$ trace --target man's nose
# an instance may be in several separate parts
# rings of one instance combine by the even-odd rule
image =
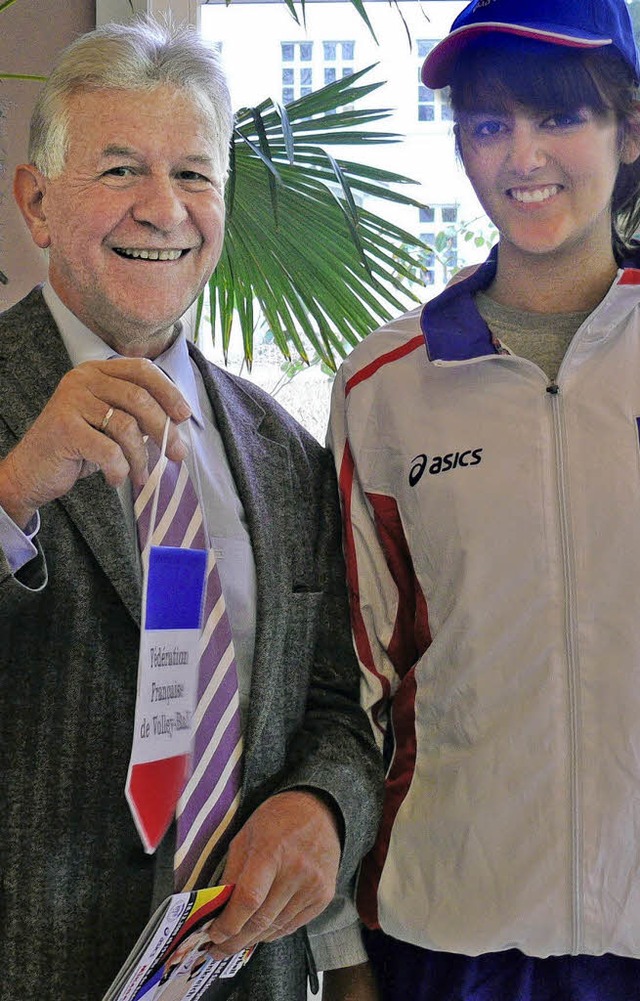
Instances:
[[[547,160],[544,144],[544,138],[534,126],[528,123],[521,125],[516,125],[512,132],[508,154],[508,164],[511,169],[520,176],[527,176],[540,167],[544,166]]]
[[[177,227],[189,216],[181,192],[170,177],[148,177],[137,188],[137,196],[132,211],[133,216],[137,222],[149,225],[160,231],[168,233]]]

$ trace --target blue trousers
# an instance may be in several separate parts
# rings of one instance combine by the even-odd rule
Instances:
[[[609,955],[599,956],[560,956],[543,959],[527,957],[516,949],[474,957],[430,951],[392,938],[379,931],[364,929],[365,945],[380,987],[382,1001],[640,1001],[640,960]]]

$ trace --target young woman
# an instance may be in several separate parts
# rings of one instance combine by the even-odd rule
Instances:
[[[385,807],[377,844],[362,866],[358,895],[368,948],[384,1001],[619,1001],[640,997],[640,271],[634,269],[632,237],[640,219],[640,128],[635,95],[640,72],[625,0],[474,0],[427,59],[422,78],[432,88],[450,85],[459,155],[483,207],[500,232],[498,248],[475,274],[367,338],[343,365],[334,393],[331,438],[340,478],[354,634],[363,674],[363,697],[388,765]]]

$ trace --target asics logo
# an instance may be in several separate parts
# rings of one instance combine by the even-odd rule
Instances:
[[[423,453],[417,455],[413,458],[409,476],[409,483],[412,487],[418,484],[425,473],[429,475],[435,475],[455,469],[476,466],[482,462],[482,447],[461,451],[451,452],[444,455],[429,456]]]

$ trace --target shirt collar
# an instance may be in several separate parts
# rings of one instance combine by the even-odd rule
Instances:
[[[193,366],[189,354],[186,335],[182,323],[178,321],[178,335],[168,349],[155,359],[155,363],[159,366],[181,391],[191,409],[192,417],[201,429],[204,425],[202,413]]]
[[[86,361],[103,361],[115,357],[122,357],[85,325],[66,307],[48,281],[43,287],[43,296],[60,332],[65,347],[74,367]],[[192,415],[199,427],[204,426],[195,377],[188,350],[186,335],[182,324],[180,320],[176,325],[179,334],[168,349],[159,356],[154,361],[179,389],[191,409]]]

